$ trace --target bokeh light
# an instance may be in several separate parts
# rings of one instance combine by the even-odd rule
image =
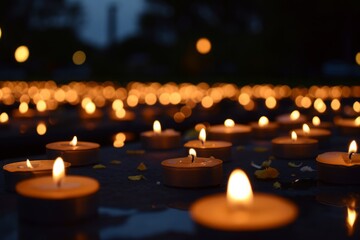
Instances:
[[[39,123],[38,124],[36,130],[39,136],[40,135],[45,135],[47,131],[47,128],[45,123],[41,122]]]
[[[74,64],[76,65],[80,65],[84,64],[86,60],[86,56],[85,52],[84,52],[80,50],[78,51],[77,51],[73,54],[72,59]]]
[[[208,54],[211,50],[211,43],[209,39],[205,38],[201,38],[199,39],[198,39],[196,43],[196,47],[197,51],[201,54]]]
[[[27,46],[21,45],[23,46],[19,46],[15,51],[14,56],[16,61],[20,63],[22,63],[26,61],[27,61],[27,58],[28,60],[30,54],[29,50]]]

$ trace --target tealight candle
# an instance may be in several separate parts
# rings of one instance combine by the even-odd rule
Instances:
[[[34,178],[22,181],[16,185],[16,191],[18,194],[18,216],[21,221],[28,222],[46,224],[67,224],[80,221],[97,215],[97,207],[98,203],[97,193],[99,189],[99,184],[97,180],[88,177],[80,176],[65,176],[64,165],[62,158],[57,158],[54,163],[53,170],[53,176]]]
[[[310,129],[310,128],[307,124],[303,124],[303,125],[302,129],[296,129],[294,130],[297,135],[301,137],[310,138],[318,140],[320,146],[324,146],[330,140],[331,132],[328,130],[327,129],[315,128]]]
[[[278,130],[279,127],[277,123],[271,122],[269,122],[268,118],[264,116],[263,116],[259,118],[258,122],[252,122],[250,126],[251,126],[253,132],[253,136],[257,139],[268,139],[277,136]]]
[[[72,166],[80,166],[84,165],[95,164],[99,162],[99,151],[100,145],[92,142],[78,141],[75,135],[71,142],[63,141],[50,143],[46,145],[46,149],[47,157],[53,159],[60,156],[67,162],[71,163]]]
[[[220,141],[206,141],[206,132],[204,128],[202,128],[199,134],[199,140],[191,140],[184,144],[184,147],[188,149],[193,148],[196,150],[198,156],[201,157],[212,157],[223,160],[224,162],[232,160],[231,159],[231,149],[232,145],[230,142]]]
[[[38,177],[44,176],[51,175],[52,167],[54,163],[54,160],[31,160],[27,159],[26,161],[22,161],[18,162],[10,163],[3,166],[4,174],[4,178],[6,189],[9,191],[15,191],[15,187],[17,183],[23,180]],[[65,167],[68,168],[71,164],[65,161]]]
[[[253,193],[249,180],[244,172],[240,169],[236,169],[231,174],[228,182],[227,193],[207,196],[196,201],[190,208],[190,214],[193,220],[203,226],[214,229],[226,231],[259,231],[282,227],[289,224],[296,219],[298,211],[296,206],[290,201],[278,196],[262,193]]]
[[[342,152],[326,152],[321,154],[317,156],[316,160],[318,171],[318,179],[325,182],[341,184],[360,184],[360,155],[356,153],[357,151],[357,145],[355,141],[352,141],[349,147],[348,153]]]
[[[34,109],[30,109],[28,105],[29,104],[25,102],[21,102],[18,108],[12,112],[12,116],[18,118],[32,118],[36,115],[36,111]]]
[[[249,126],[239,124],[235,124],[235,122],[231,119],[226,119],[224,123],[224,125],[217,125],[211,126],[208,130],[208,139],[211,140],[218,140],[230,142],[235,145],[236,144],[243,144],[248,142],[249,140],[250,135],[251,131],[251,127]]]
[[[360,134],[360,116],[355,119],[351,119],[337,118],[334,120],[335,124],[339,129],[341,134],[346,135],[356,135]]]
[[[308,124],[314,128],[329,129],[330,129],[334,126],[333,125],[331,122],[327,122],[321,121],[321,120],[318,116],[314,116],[312,119],[312,120],[311,124]]]
[[[135,113],[131,111],[125,110],[124,108],[120,108],[122,109],[111,110],[109,114],[111,119],[115,121],[133,121],[135,118]]]
[[[9,125],[9,117],[7,113],[5,112],[4,112],[0,114],[0,128],[7,128]]]
[[[195,150],[191,148],[189,151],[189,156],[187,157],[169,159],[162,161],[163,177],[165,185],[176,187],[191,188],[202,187],[217,186],[221,184],[222,180],[222,160],[216,159],[211,157],[209,158],[197,157]]]
[[[281,115],[276,118],[277,124],[278,122],[282,130],[290,130],[301,127],[302,124],[306,122],[306,117],[300,114],[301,113],[297,110],[293,110],[290,114]]]
[[[291,137],[279,137],[272,140],[272,148],[274,156],[281,158],[288,159],[306,159],[310,158],[315,157],[318,147],[318,142],[316,139],[308,138],[298,138],[296,132],[292,131],[291,133]]]
[[[160,122],[157,119],[153,124],[153,131],[148,131],[141,133],[140,137],[141,137],[142,146],[146,149],[153,150],[159,150],[170,149],[179,148],[180,146],[181,140],[181,136],[180,132],[175,131],[172,129],[167,129],[163,131],[162,131]]]

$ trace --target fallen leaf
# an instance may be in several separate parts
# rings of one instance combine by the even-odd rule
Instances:
[[[290,167],[297,168],[301,166],[302,166],[303,162],[301,162],[298,164],[297,164],[293,162],[289,162],[288,165]]]
[[[279,175],[279,171],[277,169],[270,167],[268,167],[268,168],[260,170],[256,170],[255,172],[255,176],[260,179],[274,179],[278,177]]]
[[[272,160],[270,159],[265,161],[260,165],[264,168],[270,167],[270,166],[272,162]]]
[[[120,164],[123,163],[119,160],[113,160],[109,163],[114,164]]]
[[[273,184],[273,187],[276,189],[280,189],[281,187],[281,183],[277,181]]]
[[[254,151],[257,152],[263,152],[268,151],[268,148],[264,147],[254,147]]]
[[[107,167],[105,165],[101,164],[97,164],[93,166],[93,169],[104,169]]]
[[[301,168],[300,171],[305,172],[311,172],[316,171],[316,170],[309,166],[305,166]]]
[[[138,181],[143,179],[147,179],[142,175],[134,175],[132,176],[128,176],[128,179],[134,181]]]
[[[147,169],[146,165],[142,162],[138,165],[137,170],[142,171],[148,170]]]

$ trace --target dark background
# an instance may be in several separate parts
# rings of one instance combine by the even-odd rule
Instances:
[[[0,42],[0,80],[16,79],[29,80],[53,79],[57,81],[78,80],[105,80],[124,81],[128,80],[159,81],[231,81],[245,83],[263,82],[297,84],[352,84],[360,74],[360,69],[355,60],[355,56],[360,50],[360,2],[356,0],[337,1],[333,0],[307,1],[267,0],[234,0],[218,1],[198,0],[186,1],[164,0],[145,0],[145,9],[140,17],[139,28],[136,34],[119,41],[113,38],[112,32],[114,27],[111,20],[117,9],[109,5],[109,20],[107,25],[108,43],[105,47],[100,48],[81,41],[75,31],[85,23],[83,7],[84,2],[70,3],[64,0],[39,0],[35,1],[11,0],[1,0],[0,5],[0,27],[3,32]],[[195,44],[200,37],[206,37],[213,43],[210,54],[202,55],[196,51]],[[30,58],[24,63],[17,63],[13,56],[15,49],[24,44],[30,48]],[[78,67],[72,63],[71,56],[79,48],[87,53],[86,63]]]

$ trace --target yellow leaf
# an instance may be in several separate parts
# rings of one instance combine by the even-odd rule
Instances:
[[[137,170],[142,171],[148,170],[147,169],[146,165],[142,162],[138,165]]]
[[[120,164],[123,163],[119,160],[113,160],[109,163],[114,164]]]
[[[276,189],[280,189],[281,187],[281,183],[277,181],[273,184],[273,187]]]
[[[97,164],[93,166],[93,169],[105,169],[106,167],[106,166],[101,164]]]
[[[134,175],[132,176],[128,176],[128,179],[134,181],[138,181],[142,179],[144,179],[146,178],[142,175]]]
[[[278,177],[279,175],[279,171],[277,169],[270,167],[267,168],[262,170],[256,170],[255,172],[255,176],[260,179],[274,179]]]
[[[270,167],[270,166],[272,162],[272,160],[268,159],[270,160],[262,161],[264,162],[260,165],[264,168]]]

